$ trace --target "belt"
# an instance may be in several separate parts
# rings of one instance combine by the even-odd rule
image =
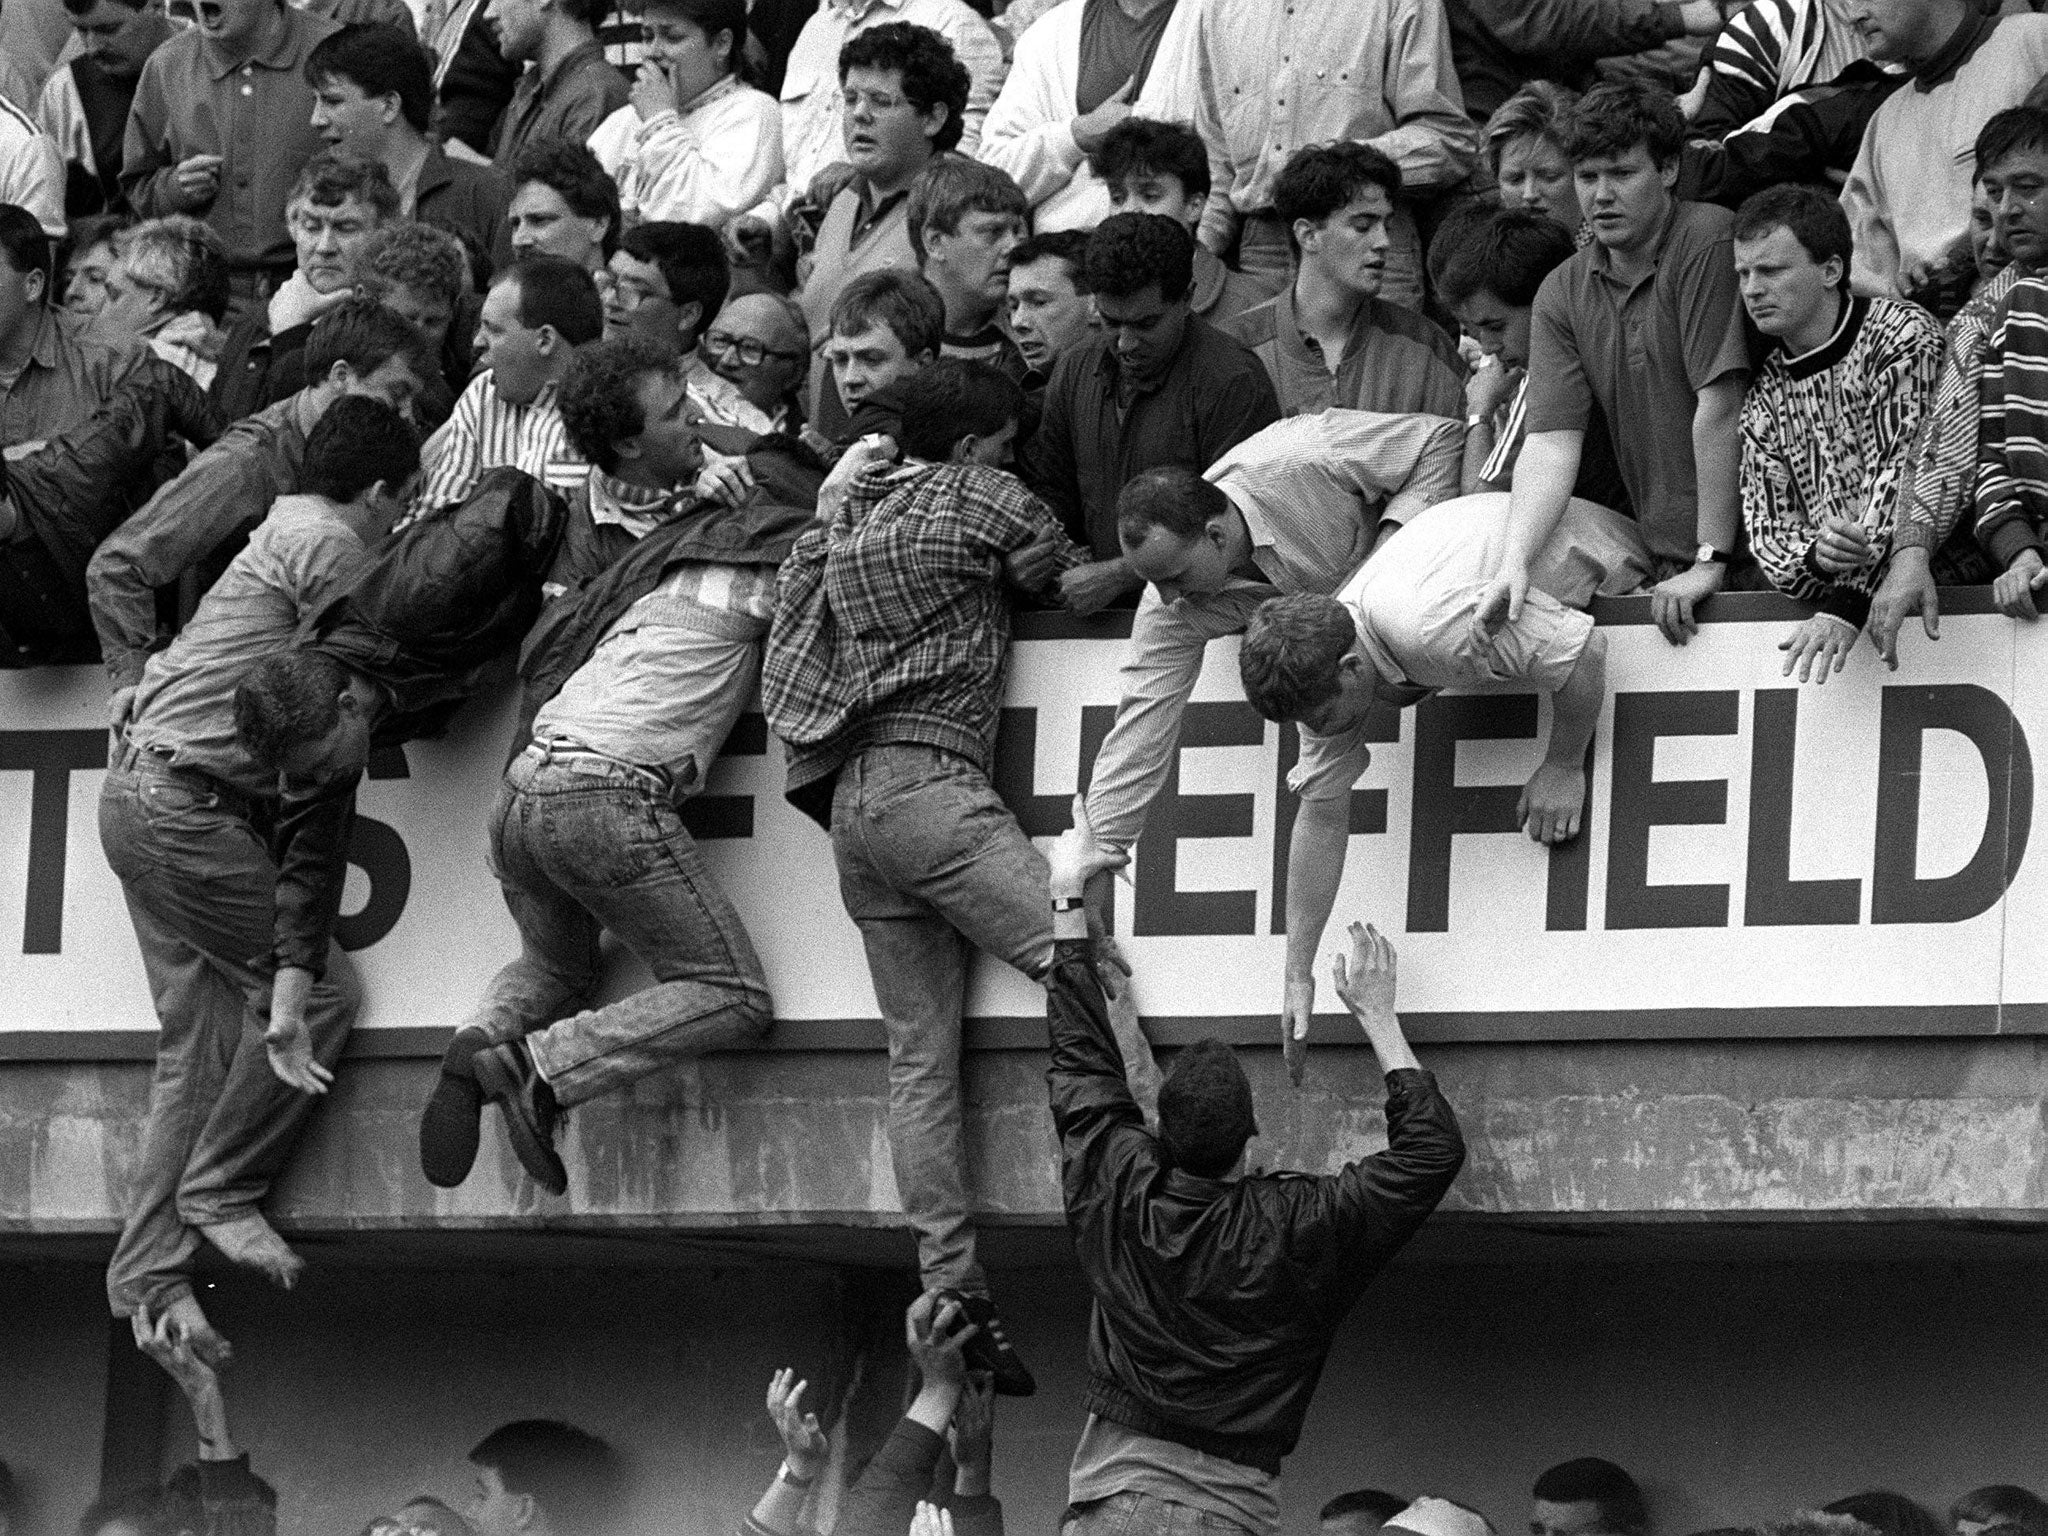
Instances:
[[[119,772],[136,772],[144,769],[179,782],[214,797],[220,808],[246,821],[256,822],[269,808],[269,804],[201,770],[176,764],[167,749],[134,745],[124,738],[115,752],[114,763]]]
[[[661,800],[673,804],[678,798],[671,776],[665,771],[644,766],[593,749],[558,741],[531,743],[522,755],[540,767],[556,765],[570,772],[586,776],[630,783],[651,793]]]

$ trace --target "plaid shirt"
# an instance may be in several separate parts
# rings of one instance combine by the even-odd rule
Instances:
[[[840,768],[863,748],[886,743],[918,743],[954,752],[986,772],[990,766],[1011,629],[1003,559],[1059,525],[1048,509],[1005,472],[974,465],[913,463],[865,470],[828,526],[806,532],[782,566],[762,678],[764,712],[788,750],[787,797],[828,827],[830,790]],[[1058,568],[1063,571],[1089,558],[1061,534]]]

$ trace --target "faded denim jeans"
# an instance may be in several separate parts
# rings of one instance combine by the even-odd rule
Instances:
[[[861,931],[875,993],[885,1021],[889,1052],[889,1137],[897,1187],[917,1239],[923,1284],[985,1294],[986,1279],[976,1257],[966,1184],[960,1074],[962,1017],[970,948],[977,947],[1039,980],[1049,970],[1052,951],[1047,865],[981,771],[956,754],[920,745],[892,744],[866,749],[845,766],[836,787],[831,831],[844,904]]]
[[[1127,1491],[1071,1509],[1061,1527],[1061,1536],[1253,1536],[1249,1529],[1220,1515],[1137,1491]]]
[[[743,1046],[767,1032],[773,1011],[761,964],[735,910],[710,874],[670,795],[651,773],[624,766],[609,769],[581,759],[575,768],[522,755],[508,768],[491,822],[491,863],[521,937],[522,953],[495,976],[466,1026],[483,1030],[495,1044],[525,1037],[539,1072],[565,1109],[705,1052]],[[600,979],[600,934],[609,929],[657,978],[654,985],[602,1008],[582,1007]]]
[[[124,1225],[106,1277],[114,1314],[160,1309],[191,1291],[190,1269],[201,1239],[196,1229],[253,1214],[284,1166],[319,1099],[287,1085],[272,1071],[263,1041],[269,1020],[277,870],[260,831],[228,796],[143,754],[130,754],[106,774],[99,811],[102,848],[123,889],[160,1024],[157,1060],[138,1155],[128,1177]],[[330,943],[324,976],[312,989],[305,1015],[315,1058],[331,1069],[339,1057],[360,1006],[360,991],[353,966],[337,944]]]

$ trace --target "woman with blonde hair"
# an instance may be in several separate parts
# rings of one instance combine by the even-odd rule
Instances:
[[[173,215],[144,222],[123,233],[117,246],[118,260],[105,279],[106,300],[95,323],[109,335],[143,337],[157,355],[190,375],[202,388],[212,384],[224,336],[219,326],[229,299],[229,270],[220,237],[206,224],[189,216]]]

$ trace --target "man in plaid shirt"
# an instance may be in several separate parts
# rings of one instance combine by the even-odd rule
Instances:
[[[896,1181],[917,1239],[925,1289],[959,1293],[979,1330],[969,1360],[995,1373],[997,1391],[1028,1395],[1034,1383],[995,1319],[967,1210],[959,1081],[961,1020],[970,944],[1039,979],[1053,958],[1045,863],[989,781],[1011,627],[1008,586],[1040,592],[1089,556],[1066,538],[1053,515],[1005,471],[1024,401],[1018,386],[984,363],[941,359],[904,384],[900,465],[869,440],[854,448],[819,497],[825,524],[804,535],[782,566],[761,685],[767,718],[788,747],[787,799],[830,831],[846,907],[861,930],[890,1048],[889,1130]]]

